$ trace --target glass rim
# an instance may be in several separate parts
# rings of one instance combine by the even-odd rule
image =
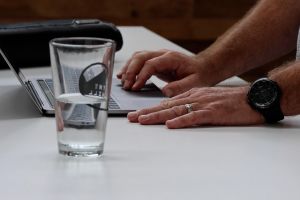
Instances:
[[[95,48],[106,47],[115,46],[115,41],[110,39],[105,38],[89,37],[61,37],[59,38],[55,38],[51,39],[49,43],[53,46],[60,47],[64,47],[81,48]],[[66,43],[69,41],[82,41],[86,40],[87,41],[92,41],[105,42],[107,43],[101,44],[76,44]]]

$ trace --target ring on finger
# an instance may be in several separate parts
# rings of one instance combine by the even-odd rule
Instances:
[[[186,104],[184,105],[187,111],[187,113],[189,113],[193,111],[193,109],[192,104]]]

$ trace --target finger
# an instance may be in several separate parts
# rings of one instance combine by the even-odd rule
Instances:
[[[191,104],[193,109],[193,110],[197,110],[201,108],[201,104],[197,103],[192,103],[196,101],[192,98],[181,98],[183,99],[168,100],[164,100],[158,105],[153,107],[147,108],[140,110],[128,113],[127,117],[130,122],[138,122],[138,120],[139,116],[144,115],[145,115],[163,110],[165,110],[171,108],[175,106],[179,106],[187,104]]]
[[[117,78],[122,79],[122,77],[125,73],[127,71],[128,65],[131,61],[131,59],[129,59],[119,72],[118,71]]]
[[[146,114],[157,112],[163,110],[168,109],[174,106],[181,105],[183,105],[189,102],[186,100],[181,100],[177,102],[167,101],[169,100],[164,100],[158,105],[153,107],[141,109],[141,110],[136,111],[128,113],[127,117],[130,122],[138,122],[138,117],[142,115],[148,115]]]
[[[122,85],[124,85],[125,79],[125,74],[123,74],[121,80]]]
[[[127,71],[129,65],[136,54],[140,53],[140,50],[139,52],[135,52],[122,68],[118,74],[117,75],[118,78],[121,79],[122,84],[124,84],[126,75],[126,71]]]
[[[165,52],[159,51],[149,52],[143,51],[145,52],[140,52],[134,55],[131,60],[127,67],[126,71],[124,72],[125,76],[124,88],[126,89],[130,89],[135,82],[136,80],[136,76],[138,76],[141,70],[144,66],[145,62],[155,57],[159,56]]]
[[[162,91],[166,96],[171,97],[175,96],[176,95],[180,94],[189,90],[194,87],[198,80],[196,76],[197,75],[190,75],[180,80],[171,82],[166,85],[162,90]]]
[[[163,72],[168,71],[174,71],[176,68],[176,63],[174,62],[174,58],[172,57],[167,53],[162,55],[148,60],[144,63],[144,67],[142,68],[137,77],[137,79],[134,85],[133,84],[133,89],[137,90],[142,88],[146,82],[152,75]]]
[[[127,117],[130,122],[138,122],[138,117],[142,115],[144,115],[155,112],[165,109],[161,106],[163,105],[157,105],[159,106],[150,107],[152,108],[147,108],[132,112],[128,113]]]
[[[212,120],[212,113],[206,110],[199,110],[201,111],[197,111],[191,112],[185,115],[180,116],[176,118],[166,121],[166,126],[170,129],[183,128],[187,127],[191,127],[197,125],[199,126],[202,125],[210,124]]]
[[[135,55],[140,52],[135,52],[127,61],[120,71],[117,75],[117,76],[119,79],[123,78],[123,77],[125,74],[127,70],[129,64],[131,63],[132,59],[134,56]]]
[[[187,110],[185,106],[183,105],[179,105],[181,106],[175,106],[165,110],[161,110],[157,112],[152,113],[145,115],[141,115],[138,117],[138,121],[139,123],[144,125],[153,124],[159,124],[164,123],[168,120],[173,119],[179,116],[183,115],[187,113]]]
[[[121,73],[124,73],[119,76],[118,75],[119,80],[120,78],[121,80],[122,85],[124,85],[125,79],[125,72],[124,74],[125,70],[127,70],[127,66],[125,69],[125,67],[121,70],[124,70],[124,72]]]
[[[123,72],[121,68],[121,71],[118,72],[116,76],[119,80],[120,78],[121,80]]]

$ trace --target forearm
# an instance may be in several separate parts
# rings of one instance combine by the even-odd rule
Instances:
[[[300,0],[262,0],[239,22],[235,25],[215,42],[212,46],[199,54],[199,57],[203,57],[207,58],[211,68],[212,74],[216,74],[214,83],[218,82],[234,75],[238,75],[249,70],[262,65],[274,59],[284,55],[291,51],[296,47],[296,43],[300,19],[299,15],[300,5]]]
[[[300,114],[300,62],[290,63],[287,67],[282,68],[284,69],[282,70],[277,70],[277,72],[274,72],[269,75],[270,79],[271,79],[277,82],[280,87],[282,91],[281,104],[281,108],[285,116],[297,115]]]

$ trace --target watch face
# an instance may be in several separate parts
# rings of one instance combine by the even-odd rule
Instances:
[[[277,86],[274,82],[267,79],[260,79],[260,80],[256,82],[253,84],[249,93],[248,96],[249,101],[256,107],[265,108],[271,105],[277,99],[279,95]]]

